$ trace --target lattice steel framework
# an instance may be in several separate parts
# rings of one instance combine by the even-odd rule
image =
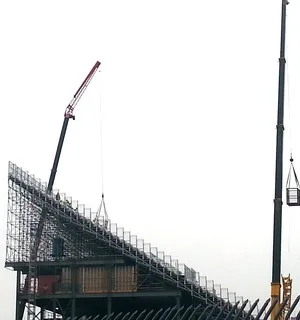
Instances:
[[[83,232],[70,232],[70,225],[72,225],[72,221],[71,217],[62,220],[60,209],[66,212],[66,207],[71,203],[70,198],[66,198],[64,194],[61,194],[61,200],[57,202],[52,192],[48,197],[46,191],[47,187],[33,176],[14,165],[10,162],[9,169],[8,212],[7,227],[7,239],[6,262],[30,262],[30,255],[34,242],[38,224],[41,217],[42,210],[42,206],[46,199],[50,201],[51,210],[48,210],[44,225],[43,233],[37,254],[36,261],[56,261],[52,254],[53,250],[53,239],[58,238],[64,239],[64,255],[62,259],[77,259],[94,256],[96,251],[92,251],[93,243],[92,239],[85,238]],[[90,209],[85,209],[84,205],[80,205],[75,201],[71,204],[76,206],[77,210],[74,209],[75,219],[82,218],[83,213],[91,218],[91,213]]]
[[[12,163],[9,163],[9,177],[8,182],[9,188],[8,203],[7,239],[6,266],[24,262],[32,263],[30,259],[30,251],[35,238],[38,222],[41,217],[42,208],[47,209],[42,236],[37,253],[36,261],[54,261],[58,258],[53,257],[53,239],[60,238],[64,240],[64,254],[60,259],[69,261],[73,259],[96,258],[104,255],[115,254],[121,255],[132,261],[142,268],[147,270],[163,282],[191,294],[205,305],[216,305],[221,306],[228,303],[232,306],[237,300],[236,293],[229,293],[228,289],[223,288],[199,273],[174,259],[162,251],[134,235],[101,216],[99,217],[89,209],[61,193],[60,200],[56,198],[56,191],[47,194],[47,185],[42,182]],[[244,301],[240,297],[238,301]]]

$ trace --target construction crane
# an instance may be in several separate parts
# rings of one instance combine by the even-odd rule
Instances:
[[[76,120],[73,112],[80,99],[100,66],[101,62],[97,61],[82,83],[65,110],[63,123],[56,152],[50,176],[47,187],[47,192],[51,193],[53,188],[61,153],[67,129],[70,118],[71,119]],[[35,319],[35,301],[36,279],[36,268],[35,264],[37,256],[38,249],[40,242],[44,224],[47,212],[46,208],[43,208],[39,222],[37,227],[35,239],[30,251],[30,256],[29,269],[27,277],[25,281],[25,287],[24,289],[30,293],[30,299],[28,299],[28,319]],[[19,320],[21,320],[24,312],[25,306],[25,301],[21,307],[20,318]]]
[[[282,203],[283,157],[283,144],[284,122],[284,100],[285,78],[285,66],[286,62],[285,55],[286,20],[286,10],[289,3],[288,0],[282,0],[281,19],[281,35],[280,46],[279,69],[278,100],[278,107],[276,133],[276,159],[275,182],[274,213],[273,238],[273,250],[272,273],[271,294],[272,304],[276,304],[271,314],[271,320],[275,319],[280,311],[281,295],[280,289],[281,285],[280,283],[281,277],[281,246],[282,224]],[[291,280],[289,284],[289,292],[283,279],[283,295],[291,294]]]

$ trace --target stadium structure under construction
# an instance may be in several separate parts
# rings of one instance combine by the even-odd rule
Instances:
[[[30,319],[55,319],[87,315],[92,316],[116,313],[166,308],[175,306],[178,310],[182,307],[196,306],[199,314],[211,306],[215,315],[222,314],[221,320],[231,313],[242,319],[252,303],[221,287],[175,259],[140,239],[103,216],[93,212],[88,208],[62,193],[55,191],[47,193],[47,185],[14,164],[9,162],[8,182],[9,186],[8,203],[7,238],[6,267],[17,270],[16,307],[16,319],[21,320],[24,314]],[[39,236],[41,220],[44,227]],[[238,301],[240,302],[239,307],[233,305]],[[36,249],[36,255],[32,254]]]

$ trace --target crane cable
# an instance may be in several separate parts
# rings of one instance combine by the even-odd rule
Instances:
[[[289,131],[290,149],[290,158],[292,158],[292,148],[293,144],[292,137],[292,118],[291,114],[292,114],[291,106],[290,89],[289,72],[288,63],[286,63],[286,65],[287,73],[286,71],[287,77],[287,86],[286,84],[287,90],[287,101],[288,109],[289,127]]]
[[[95,220],[98,224],[100,222],[100,218],[103,208],[104,218],[104,227],[107,228],[108,222],[108,216],[104,199],[104,186],[103,167],[103,138],[102,119],[102,106],[101,91],[99,96],[100,114],[100,157],[101,183],[102,193],[101,197],[101,201],[98,209],[96,215]]]
[[[290,152],[290,166],[288,174],[287,182],[286,187],[287,188],[290,183],[291,172],[292,170],[291,170],[292,168],[294,173],[295,175],[294,165],[293,167],[292,148],[293,145],[292,140],[292,131],[291,108],[290,87],[289,66],[289,62],[288,64],[289,59],[288,46],[288,40],[286,35],[286,42],[285,46],[286,46],[285,50],[286,60],[286,82],[287,100],[288,114],[289,132]],[[287,245],[288,253],[292,252],[291,251],[291,217],[289,213],[288,215],[288,238]]]
[[[104,186],[103,169],[103,138],[102,121],[102,113],[101,96],[101,92],[100,95],[100,151],[101,173],[101,181],[102,193],[104,196]]]
[[[293,145],[292,138],[292,115],[291,117],[292,112],[291,105],[290,88],[289,67],[288,60],[287,58],[286,65],[286,76],[287,84],[286,82],[287,92],[287,98],[289,126],[289,131],[290,151],[290,167],[288,175],[288,179],[287,183],[290,183],[291,169],[293,169],[294,176],[296,180],[296,184],[298,181],[296,173],[293,164],[292,149]],[[288,253],[291,253],[291,216],[292,215],[288,214],[288,242],[287,244],[288,248]],[[288,51],[286,47],[286,54]]]

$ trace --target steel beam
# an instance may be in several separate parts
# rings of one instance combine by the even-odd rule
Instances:
[[[151,292],[138,292],[116,293],[94,293],[90,294],[86,293],[76,293],[75,296],[76,299],[102,298],[106,298],[110,297],[117,298],[127,298],[129,297],[134,298],[141,297],[139,298],[161,297],[159,298],[168,297],[180,297],[181,293],[177,291],[171,291],[157,292],[153,291]],[[38,300],[51,299],[59,298],[57,299],[71,299],[72,297],[72,293],[70,292],[71,293],[59,294],[39,295],[35,298]],[[20,296],[21,300],[25,300],[28,299],[29,295],[27,294],[20,294]]]
[[[118,257],[116,258],[111,258],[107,259],[103,258],[95,260],[77,260],[71,261],[73,260],[63,261],[37,261],[36,264],[37,267],[47,267],[56,266],[54,267],[61,266],[98,266],[115,264],[119,264],[121,265],[125,264],[125,259],[123,258]],[[15,270],[28,269],[29,266],[29,262],[5,262],[5,267],[8,268],[12,268]]]

